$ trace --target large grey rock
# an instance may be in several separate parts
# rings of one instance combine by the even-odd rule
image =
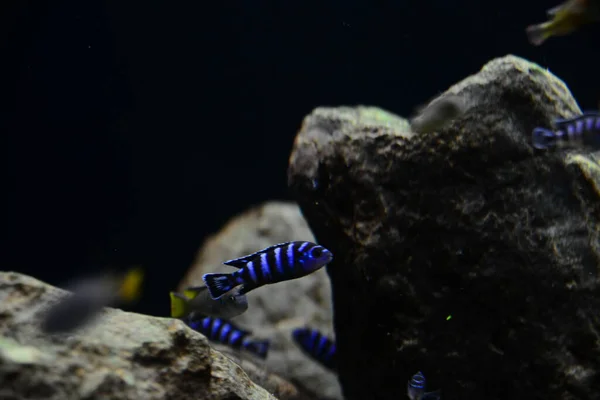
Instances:
[[[205,337],[187,327],[179,320],[146,316],[109,308],[104,309],[98,320],[73,334],[52,336],[45,335],[39,331],[40,314],[52,302],[66,294],[63,290],[55,288],[28,276],[10,272],[0,272],[0,400],[93,400],[97,399],[140,400],[188,399],[192,400],[275,399],[271,394],[251,381],[243,370],[224,355],[210,347]]]
[[[315,273],[299,279],[261,287],[248,294],[249,310],[234,319],[235,323],[252,330],[256,337],[270,338],[272,342],[265,368],[300,384],[322,397],[340,399],[341,395],[336,375],[325,369],[304,355],[292,341],[291,330],[305,324],[321,330],[327,334],[332,334],[332,314],[330,281],[324,269],[323,269]],[[217,234],[207,239],[199,251],[195,261],[179,286],[179,291],[188,286],[203,285],[202,274],[210,272],[233,272],[234,268],[221,264],[226,260],[252,253],[277,243],[295,240],[315,240],[296,204],[285,202],[269,202],[254,208],[234,218]]]
[[[428,379],[428,390],[441,389],[443,399],[600,399],[600,293],[597,288],[600,256],[600,169],[597,156],[583,151],[544,152],[533,150],[529,140],[534,126],[549,126],[555,117],[570,117],[581,112],[564,83],[542,68],[512,55],[490,61],[481,71],[447,90],[464,98],[469,110],[438,133],[419,135],[409,132],[406,121],[379,109],[367,107],[318,108],[305,118],[290,159],[289,184],[317,240],[336,255],[328,270],[332,283],[340,381],[346,399],[400,399],[406,397],[406,381],[420,369]]]

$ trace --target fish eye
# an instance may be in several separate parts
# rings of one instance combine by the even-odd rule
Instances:
[[[321,247],[316,247],[311,250],[310,255],[311,257],[316,258],[320,257],[323,253],[323,248]]]

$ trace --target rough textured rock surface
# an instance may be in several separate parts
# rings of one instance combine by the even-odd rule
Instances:
[[[334,262],[327,268],[332,284],[340,382],[346,399],[400,399],[406,397],[406,381],[420,369],[428,379],[428,390],[442,389],[442,399],[598,399],[600,395],[600,292],[597,287],[600,258],[600,169],[598,157],[584,151],[536,151],[529,143],[534,126],[550,126],[554,118],[581,113],[565,84],[542,68],[512,55],[490,61],[481,71],[447,90],[464,97],[470,109],[459,119],[435,134],[416,135],[407,131],[406,121],[375,108],[319,108],[307,116],[295,143],[289,166],[289,183],[318,242],[334,251]]]
[[[0,275],[0,398],[4,400],[42,400],[99,399],[136,400],[191,399],[195,400],[274,399],[267,391],[253,383],[242,369],[218,351],[212,349],[204,336],[190,329],[178,320],[145,316],[106,308],[98,320],[75,334],[67,335],[46,336],[39,331],[39,314],[51,302],[68,293],[27,276],[3,271]]]
[[[336,375],[325,369],[304,355],[292,341],[291,336],[292,329],[306,324],[331,335],[333,330],[330,281],[325,271],[321,270],[304,278],[262,287],[253,291],[248,294],[249,310],[233,320],[245,328],[251,329],[256,336],[270,338],[272,342],[266,364],[267,369],[298,383],[322,397],[337,399],[342,398]],[[187,286],[203,284],[202,275],[208,272],[233,272],[233,268],[222,264],[224,261],[248,254],[277,243],[294,240],[305,240],[314,241],[314,237],[296,204],[284,202],[269,202],[254,208],[232,219],[219,233],[208,239],[202,246],[193,265],[178,287],[179,291]]]

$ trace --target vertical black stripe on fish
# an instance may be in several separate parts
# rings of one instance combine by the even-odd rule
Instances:
[[[304,253],[310,254],[311,250],[315,247],[318,246],[313,243],[309,242],[304,242],[297,248],[298,256],[299,257],[303,257]],[[297,276],[305,275],[305,274],[309,272],[309,265],[306,263],[298,263]]]
[[[254,268],[256,275],[257,279],[256,282],[260,284],[265,284],[266,282],[266,278],[264,274],[262,262],[262,256],[266,253],[262,253],[257,256],[257,257],[253,259],[254,264]]]
[[[287,258],[284,253],[285,253],[285,247],[276,247],[269,255],[270,262],[273,267],[272,276],[273,274],[273,280],[277,282],[281,281],[285,276],[285,271],[287,267],[287,261],[286,263]]]
[[[254,262],[253,261],[249,261],[242,269],[242,278],[244,282],[244,283],[248,283],[253,284],[251,283],[256,283],[255,281],[253,267]]]
[[[285,279],[289,278],[293,273],[296,262],[297,255],[295,253],[296,242],[291,242],[284,248],[285,252],[284,257],[287,265],[285,266],[283,278]]]

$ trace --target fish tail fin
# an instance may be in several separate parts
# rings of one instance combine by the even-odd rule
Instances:
[[[551,147],[556,138],[555,133],[551,130],[544,128],[537,127],[533,130],[532,135],[532,143],[535,148],[540,149],[545,149]]]
[[[180,294],[176,292],[170,292],[171,308],[171,318],[182,318],[188,314],[188,300],[185,296]]]
[[[207,274],[204,274],[202,278],[206,285],[209,291],[210,295],[213,300],[217,300],[226,293],[238,285],[238,284],[232,274],[211,273]]]
[[[245,349],[255,354],[262,359],[266,359],[270,345],[270,340],[260,340],[258,341],[249,341],[244,344]]]
[[[137,300],[141,296],[143,277],[144,279],[144,270],[140,267],[136,267],[131,269],[127,272],[123,278],[119,292],[119,296],[123,302],[133,302]]]
[[[542,24],[531,25],[526,28],[526,32],[528,40],[531,44],[535,46],[539,46],[545,42],[551,35],[552,37],[551,24],[549,23],[540,23]]]

